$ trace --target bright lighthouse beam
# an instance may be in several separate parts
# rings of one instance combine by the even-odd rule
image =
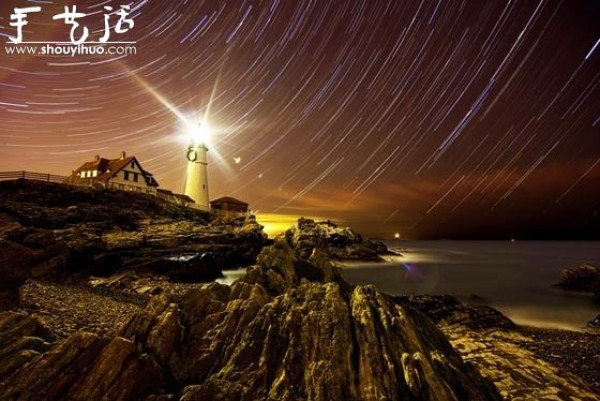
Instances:
[[[191,140],[192,144],[197,145],[201,144],[206,146],[209,142],[211,131],[210,127],[205,123],[201,123],[203,124],[199,124],[188,126],[188,134]]]
[[[212,91],[210,100],[200,121],[197,115],[190,115],[182,112],[164,96],[139,77],[137,73],[121,63],[120,65],[125,69],[130,77],[143,89],[173,114],[180,122],[179,132],[177,136],[177,141],[183,145],[189,146],[195,140],[197,144],[203,144],[208,147],[211,141],[211,138],[218,130],[213,129],[207,122],[211,106],[215,97],[220,76],[218,76]],[[220,164],[222,168],[229,169],[229,167],[217,148],[211,148],[212,154]]]

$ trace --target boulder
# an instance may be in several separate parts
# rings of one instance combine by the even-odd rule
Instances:
[[[504,329],[514,329],[516,326],[512,321],[497,310],[486,305],[478,304],[465,304],[460,302],[457,298],[447,295],[418,295],[416,296],[399,296],[394,299],[399,303],[417,309],[428,316],[436,323],[442,323],[446,325],[461,325],[476,330],[487,328]]]
[[[10,309],[19,303],[20,287],[30,275],[30,265],[32,258],[32,253],[28,248],[4,239],[0,239],[0,311]]]
[[[566,268],[561,271],[560,280],[558,286],[566,290],[589,292],[600,292],[600,268],[597,267],[590,264],[585,263],[580,266],[573,268]]]
[[[12,312],[2,312],[0,315],[0,382],[25,364],[50,348],[52,343],[55,339],[51,332],[36,319],[26,315]]]
[[[296,254],[302,259],[308,259],[315,248],[319,248],[330,258],[341,260],[380,261],[379,254],[387,254],[391,253],[383,243],[379,242],[373,242],[365,239],[350,228],[342,228],[328,220],[324,221],[316,222],[312,219],[300,218],[295,225],[290,228],[284,235]]]

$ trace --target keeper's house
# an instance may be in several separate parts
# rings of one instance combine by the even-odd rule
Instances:
[[[120,158],[114,159],[106,159],[96,155],[93,161],[87,162],[80,167],[67,179],[69,183],[73,185],[106,188],[145,193],[156,195],[159,184],[149,172],[145,171],[135,157],[127,157],[125,152],[121,152]]]

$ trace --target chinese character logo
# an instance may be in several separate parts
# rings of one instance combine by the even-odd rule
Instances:
[[[67,6],[64,7],[64,12],[53,16],[52,20],[63,20],[64,23],[71,26],[70,37],[71,42],[75,45],[85,43],[89,36],[89,31],[88,27],[82,25],[76,20],[86,17],[87,13],[77,12],[77,6],[73,5],[71,9]],[[31,13],[36,13],[42,11],[41,7],[37,6],[36,7],[14,8],[14,12],[11,16],[11,21],[10,26],[17,27],[17,36],[8,38],[14,44],[19,44],[23,42],[23,27],[28,25],[27,16]],[[121,5],[119,10],[114,13],[119,18],[114,27],[115,34],[122,34],[127,32],[135,26],[134,20],[129,17],[131,10],[130,5]],[[104,23],[104,34],[99,40],[100,43],[109,43],[111,32],[110,22],[112,15],[113,8],[110,6],[105,6]]]
[[[9,37],[9,39],[12,43],[17,44],[21,43],[23,41],[23,37],[22,28],[27,25],[28,25],[28,21],[26,19],[29,13],[37,12],[41,12],[41,7],[37,7],[17,8],[14,9],[14,14],[11,15],[11,21],[15,19],[15,22],[11,22],[10,25],[17,28],[17,37]]]

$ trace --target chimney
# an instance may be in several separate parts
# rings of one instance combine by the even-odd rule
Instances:
[[[121,151],[120,158],[120,160],[124,160],[126,157],[126,153],[125,151]]]
[[[100,156],[99,155],[95,155],[94,160],[96,162],[98,162],[100,160]]]

